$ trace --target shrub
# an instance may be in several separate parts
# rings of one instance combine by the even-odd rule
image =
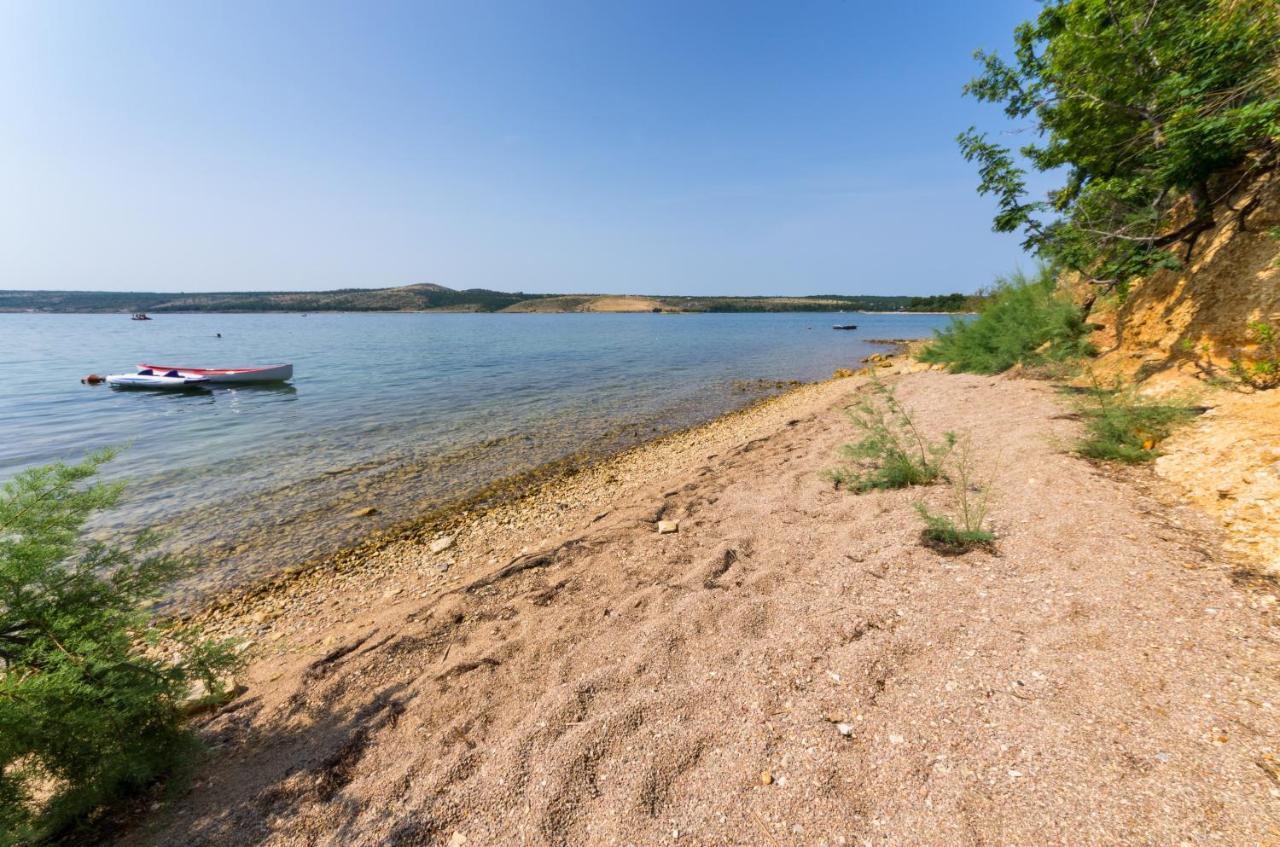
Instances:
[[[1280,343],[1275,328],[1269,323],[1262,321],[1254,321],[1248,325],[1250,339],[1258,346],[1252,357],[1247,363],[1241,356],[1232,360],[1232,372],[1239,380],[1259,389],[1268,389],[1280,386]]]
[[[898,400],[892,388],[873,377],[869,387],[869,395],[849,409],[850,417],[862,436],[858,442],[844,445],[841,452],[850,463],[831,472],[830,476],[837,485],[859,493],[877,489],[894,489],[934,483],[942,474],[942,464],[955,442],[954,434],[947,432],[942,442],[930,442],[920,431],[909,411]]]
[[[990,481],[979,480],[975,472],[971,441],[966,437],[957,442],[947,473],[951,495],[951,514],[937,514],[930,512],[924,503],[916,503],[916,509],[927,524],[921,533],[922,544],[947,554],[960,554],[976,548],[994,549],[995,534],[987,527],[988,502],[991,485]]]
[[[202,640],[195,631],[177,627],[161,633],[141,606],[185,567],[183,561],[154,552],[155,536],[143,533],[129,548],[82,542],[84,524],[92,512],[115,503],[120,486],[86,482],[110,456],[102,452],[77,465],[58,464],[22,472],[0,490],[0,713],[0,844],[21,844],[50,837],[85,824],[97,812],[169,772],[193,742],[181,723],[181,702],[197,679],[211,692],[220,692],[219,679],[235,662],[226,646]]]
[[[1085,435],[1076,445],[1077,452],[1090,459],[1127,463],[1141,463],[1151,461],[1159,456],[1158,445],[1180,424],[1190,419],[1196,413],[1194,408],[1182,403],[1164,403],[1142,398],[1135,391],[1118,387],[1108,388],[1095,385],[1080,405],[1080,411],[1085,423]]]
[[[1088,329],[1079,311],[1069,300],[1056,293],[1054,276],[1048,268],[1042,268],[1034,279],[1018,271],[1000,281],[985,302],[978,317],[972,320],[954,319],[948,328],[936,333],[933,341],[919,353],[921,361],[944,364],[950,372],[1000,373],[1020,363],[1027,365],[1061,362],[1090,355],[1092,350],[1086,339]]]

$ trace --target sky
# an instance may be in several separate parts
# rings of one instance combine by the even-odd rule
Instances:
[[[311,290],[429,283],[510,291],[678,294],[921,294],[974,290],[1014,267],[1031,265],[1015,237],[991,232],[993,201],[976,195],[977,173],[959,154],[954,136],[972,124],[995,125],[1000,110],[961,96],[977,47],[1007,49],[1014,26],[1039,10],[1034,0],[844,2],[598,2],[173,2],[0,0],[0,288],[162,291]]]

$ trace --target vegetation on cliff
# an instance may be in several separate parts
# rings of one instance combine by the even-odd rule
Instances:
[[[99,454],[76,466],[56,465],[26,471],[7,483],[0,494],[0,671],[0,845],[29,843],[83,824],[95,812],[170,772],[194,743],[181,722],[184,699],[198,683],[213,698],[220,693],[220,676],[236,662],[223,645],[201,639],[193,630],[156,631],[143,605],[185,567],[183,561],[152,551],[153,538],[143,535],[129,549],[82,541],[82,531],[90,513],[115,503],[120,486],[86,483],[109,454]]]
[[[1172,433],[1175,428],[1193,418],[1197,410],[1184,403],[1155,400],[1141,397],[1132,388],[1094,386],[1077,406],[1085,424],[1085,432],[1075,447],[1081,455],[1095,460],[1134,464],[1152,461],[1159,456],[1159,444]]]
[[[1215,224],[1215,208],[1239,180],[1276,166],[1280,143],[1280,3],[1263,0],[1049,0],[1035,20],[1021,24],[1015,32],[1016,48],[1012,61],[979,51],[982,72],[965,91],[980,100],[1003,105],[1006,116],[1017,122],[1028,121],[1036,139],[1017,151],[1034,170],[1064,175],[1062,183],[1043,200],[1028,197],[1026,173],[1014,151],[972,127],[959,137],[964,155],[980,165],[981,193],[994,195],[999,205],[995,230],[1023,233],[1026,246],[1061,270],[1076,271],[1102,291],[1123,290],[1130,280],[1159,268],[1176,267],[1191,250],[1197,237]]]
[[[1252,357],[1247,360],[1238,355],[1232,362],[1232,373],[1242,382],[1258,389],[1267,389],[1280,387],[1280,337],[1272,324],[1265,321],[1255,321],[1250,323],[1248,328],[1249,336],[1256,346]]]

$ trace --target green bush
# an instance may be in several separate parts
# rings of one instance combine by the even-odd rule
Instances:
[[[869,395],[849,410],[850,416],[862,436],[858,442],[844,445],[841,452],[850,463],[829,473],[836,485],[859,493],[879,489],[894,489],[934,483],[942,474],[942,464],[955,442],[954,434],[948,432],[941,443],[931,442],[923,436],[909,412],[897,399],[893,389],[873,377]]]
[[[978,317],[972,320],[954,319],[947,329],[935,333],[935,339],[918,355],[921,361],[944,364],[951,372],[1000,373],[1018,364],[1031,365],[1068,361],[1091,354],[1092,350],[1086,339],[1088,328],[1075,305],[1055,292],[1055,279],[1051,271],[1045,267],[1032,279],[1018,271],[1000,281],[984,303]]]
[[[1264,321],[1255,321],[1248,325],[1249,337],[1258,346],[1253,355],[1248,361],[1237,355],[1232,361],[1232,372],[1240,381],[1258,389],[1269,389],[1280,387],[1280,337],[1272,325]]]
[[[995,538],[994,533],[984,529],[967,529],[950,516],[932,513],[922,504],[916,504],[917,510],[927,524],[920,537],[925,545],[941,552],[952,554],[960,554],[976,548],[992,548]]]
[[[180,559],[154,552],[155,536],[143,533],[129,548],[82,541],[85,522],[94,511],[116,503],[120,486],[87,482],[110,456],[102,452],[77,465],[60,464],[28,470],[6,484],[0,492],[0,764],[0,845],[26,844],[61,834],[90,823],[95,814],[169,773],[193,740],[182,725],[181,704],[197,679],[213,694],[221,691],[219,679],[235,662],[227,646],[202,640],[194,630],[175,627],[161,632],[142,607],[186,566]]]
[[[947,475],[951,491],[951,514],[937,514],[930,512],[923,503],[917,503],[916,508],[926,525],[921,534],[921,540],[927,546],[946,554],[960,554],[976,548],[994,549],[995,534],[987,526],[988,501],[991,487],[991,481],[979,479],[975,471],[975,464],[970,440],[967,436],[959,440],[948,464]]]
[[[1160,455],[1158,445],[1179,425],[1194,416],[1195,409],[1183,403],[1163,403],[1142,398],[1131,389],[1093,387],[1078,407],[1085,423],[1085,434],[1075,447],[1080,454],[1090,459],[1134,464],[1152,461]]]

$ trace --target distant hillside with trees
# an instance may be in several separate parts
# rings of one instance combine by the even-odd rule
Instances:
[[[252,292],[172,293],[60,291],[0,291],[0,312],[95,313],[250,312],[400,311],[511,312],[783,312],[806,311],[963,311],[972,307],[972,297],[958,293],[921,297],[865,295],[815,295],[795,297],[723,297],[533,294],[476,289],[456,290],[433,284],[421,284],[375,289],[343,289],[321,292]]]
[[[459,291],[436,285],[420,284],[392,288],[372,289],[344,289],[322,292],[254,292],[176,293],[41,291],[0,291],[0,311],[81,312],[250,312],[391,311],[452,310],[463,311],[496,311],[542,295],[497,292],[480,289]]]

